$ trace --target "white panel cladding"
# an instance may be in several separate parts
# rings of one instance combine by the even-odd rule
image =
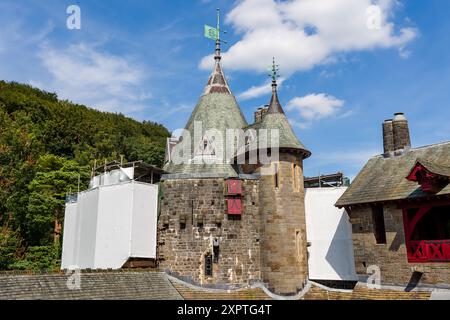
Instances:
[[[133,183],[122,184],[100,187],[98,213],[98,218],[96,238],[95,260],[94,264],[95,268],[108,268],[119,269],[126,261],[130,255],[130,243],[131,225],[133,214]]]
[[[66,204],[65,213],[64,225],[63,230],[64,235],[63,239],[62,262],[61,269],[67,269],[76,263],[76,259],[77,233],[77,203],[70,202]]]
[[[76,253],[77,259],[76,261],[79,268],[90,268],[94,264],[95,258],[96,233],[97,225],[97,215],[99,195],[99,189],[95,189],[88,192],[78,194],[78,200],[77,213],[79,217],[77,220],[77,240],[78,244]]]
[[[149,185],[135,182],[133,185],[134,188],[133,193],[133,215],[131,233],[131,257],[135,257],[156,258],[157,219],[158,191],[158,185]]]
[[[66,213],[64,229],[69,231],[63,233],[63,248],[62,269],[87,268],[108,268],[119,269],[131,257],[156,258],[156,234],[158,195],[158,186],[132,181],[114,185],[103,186],[83,192],[79,194],[77,203],[66,204]]]
[[[308,263],[310,279],[325,280],[357,280],[355,268],[351,226],[348,215],[344,209],[339,209],[333,205],[345,191],[346,187],[338,188],[306,188],[305,205],[307,232],[307,238],[311,245],[308,249],[309,255]]]

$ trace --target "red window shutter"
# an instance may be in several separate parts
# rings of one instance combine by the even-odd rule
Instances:
[[[227,191],[228,195],[241,195],[242,193],[242,181],[240,180],[234,179],[230,179],[228,180],[227,181]]]
[[[241,215],[242,213],[242,204],[241,199],[227,199],[228,214],[233,215]]]

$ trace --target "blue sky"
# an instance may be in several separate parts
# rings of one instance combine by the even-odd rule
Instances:
[[[341,171],[353,178],[369,157],[382,152],[381,123],[398,111],[404,112],[409,120],[413,147],[450,140],[450,18],[450,2],[442,0],[417,1],[409,0],[313,0],[274,1],[270,0],[217,1],[209,0],[183,1],[143,0],[120,1],[2,0],[0,4],[0,79],[23,82],[58,94],[62,98],[103,110],[120,112],[137,119],[161,122],[171,130],[183,127],[195,105],[209,76],[214,42],[203,37],[203,24],[215,25],[215,8],[221,7],[228,45],[224,46],[223,66],[230,85],[249,123],[253,121],[253,111],[270,100],[266,67],[271,63],[271,57],[276,56],[281,72],[280,99],[299,139],[312,151],[312,157],[305,161],[305,175]],[[81,9],[81,30],[69,30],[66,26],[66,7],[76,3]],[[380,26],[376,29],[367,27],[368,5],[377,5],[380,10]]]

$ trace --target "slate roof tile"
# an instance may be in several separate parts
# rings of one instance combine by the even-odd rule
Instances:
[[[450,167],[450,141],[437,144],[411,149],[400,156],[386,158],[382,155],[375,156],[370,159],[356,177],[350,186],[336,203],[335,206],[341,206],[408,199],[416,199],[428,196],[416,182],[407,181],[406,177],[410,172],[411,169],[419,159],[431,166],[436,170],[446,174],[448,173],[447,168]],[[450,195],[450,184],[446,184],[436,195]]]

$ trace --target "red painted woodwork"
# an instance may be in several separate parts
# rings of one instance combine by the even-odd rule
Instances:
[[[407,256],[408,262],[413,263],[436,262],[450,262],[450,239],[446,240],[426,240],[410,241],[411,237],[418,222],[422,219],[424,215],[431,211],[431,207],[422,207],[416,212],[412,218],[408,217],[408,209],[403,209],[403,220],[405,236],[405,240],[407,251]]]
[[[400,209],[416,209],[421,206],[427,206],[431,207],[442,206],[450,206],[450,197],[447,199],[436,199],[433,197],[434,198],[418,199],[416,200],[418,201],[410,202],[409,199],[404,201],[397,204],[397,208]]]
[[[228,198],[227,201],[228,214],[233,215],[241,215],[242,213],[242,203],[241,199],[237,198]]]
[[[410,222],[407,215],[406,218],[408,219],[406,220],[405,229],[405,238],[409,240],[411,237],[417,224],[424,215],[428,213],[431,209],[431,207],[423,207],[418,210],[418,211],[411,220]]]
[[[433,262],[450,262],[450,240],[422,240],[418,241],[407,241],[407,252],[408,262],[414,263]]]
[[[431,172],[419,163],[417,163],[406,178],[407,180],[417,182],[419,183],[423,191],[429,193],[436,193],[439,189],[439,180],[440,176],[436,174]]]
[[[230,195],[242,195],[242,181],[237,179],[228,179],[230,180],[226,180],[227,186],[227,194]]]
[[[423,174],[422,173],[427,171],[422,165],[418,164],[416,164],[413,168],[410,173],[406,178],[407,180],[411,181],[416,182],[419,180],[419,176]]]

